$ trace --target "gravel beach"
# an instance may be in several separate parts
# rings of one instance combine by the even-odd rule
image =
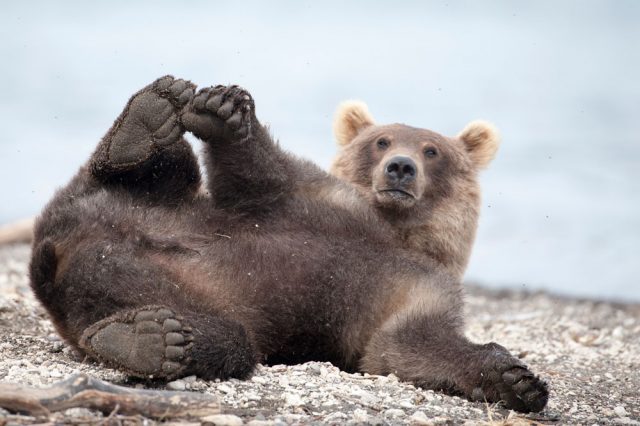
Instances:
[[[470,402],[399,382],[394,376],[372,376],[342,372],[330,364],[315,362],[292,366],[260,366],[249,381],[205,382],[194,376],[168,383],[145,383],[77,356],[59,339],[45,313],[35,300],[28,287],[27,267],[30,250],[26,244],[0,246],[0,383],[16,383],[37,387],[44,387],[80,372],[120,385],[201,392],[217,395],[220,401],[222,414],[201,418],[173,419],[169,421],[184,424],[259,425],[304,424],[472,424],[518,425],[533,424],[640,424],[640,304],[623,304],[557,297],[548,294],[489,290],[469,285],[467,295],[467,335],[476,342],[496,341],[509,349],[550,383],[551,394],[549,404],[543,412],[535,415],[522,415],[491,405]],[[43,423],[96,424],[153,424],[154,420],[114,413],[108,416],[83,408],[74,408],[42,418],[14,414],[0,408],[0,425]]]

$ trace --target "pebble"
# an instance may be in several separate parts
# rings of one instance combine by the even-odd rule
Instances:
[[[227,385],[223,384],[221,384],[217,386],[217,390],[226,394],[234,394],[235,392],[235,390],[231,387]]]
[[[258,393],[254,392],[248,392],[244,393],[244,395],[245,398],[250,401],[259,401],[262,399],[260,395]]]
[[[255,383],[262,384],[266,384],[267,382],[266,378],[259,376],[253,376],[251,379],[252,382]]]
[[[94,414],[93,413],[92,411],[86,408],[70,408],[64,411],[65,416],[74,417],[90,417]]]
[[[426,414],[422,411],[415,411],[409,418],[410,424],[417,425],[428,425],[432,423],[430,421]]]
[[[624,406],[619,405],[615,407],[614,408],[613,410],[616,415],[620,417],[624,417],[628,415],[628,414]]]
[[[287,406],[296,407],[304,405],[304,402],[300,395],[291,393],[287,393],[284,395],[285,405]]]
[[[357,423],[365,423],[369,420],[369,416],[366,410],[362,409],[355,409],[352,416],[352,420]]]
[[[335,424],[341,423],[348,417],[345,413],[337,411],[334,411],[326,416],[323,420],[327,423],[337,423]]]
[[[204,417],[200,419],[203,424],[210,423],[216,426],[240,426],[244,424],[243,419],[235,415],[223,414],[215,414],[217,415],[212,415]]]
[[[57,369],[53,369],[49,371],[49,376],[53,378],[59,378],[63,377],[63,374]]]
[[[406,399],[402,400],[398,403],[399,406],[404,408],[409,409],[415,408],[415,405],[410,400]]]
[[[392,409],[387,409],[384,413],[385,417],[395,418],[398,417],[404,417],[406,414],[403,410],[394,408],[390,408]]]
[[[167,389],[175,391],[183,391],[186,389],[186,385],[185,381],[181,380],[176,380],[166,384]]]

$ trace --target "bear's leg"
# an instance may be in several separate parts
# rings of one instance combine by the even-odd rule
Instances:
[[[63,258],[57,257],[55,245],[48,239],[36,245],[30,268],[31,286],[38,299],[46,308],[59,334],[77,349],[133,374],[141,376],[174,377],[179,375],[196,374],[204,378],[246,378],[255,366],[253,347],[242,325],[202,307],[174,277],[134,248],[116,240],[81,245],[68,249]]]
[[[163,306],[146,306],[119,312],[90,326],[82,335],[79,344],[89,355],[135,376],[162,378],[173,378],[193,374],[205,379],[247,378],[251,373],[255,365],[254,354],[245,331],[240,324],[209,314],[199,314],[190,310],[183,315],[177,314],[175,309]]]
[[[260,124],[255,115],[254,101],[248,92],[238,86],[217,86],[202,89],[196,94],[183,115],[183,122],[186,128],[205,142],[206,157],[209,190],[217,207],[241,210],[259,209],[264,210],[290,192],[298,177],[302,176],[297,170],[297,161],[281,150],[273,140],[265,127]]]
[[[190,146],[183,137],[184,129],[180,121],[181,110],[193,96],[195,87],[191,82],[166,76],[159,79],[132,96],[125,108],[112,127],[101,141],[89,162],[89,170],[92,176],[107,186],[120,187],[133,192],[142,194],[148,198],[173,201],[197,192],[200,181],[200,172],[196,157]]]
[[[413,382],[422,387],[462,394],[470,400],[495,402],[503,401],[507,408],[523,412],[540,411],[545,407],[548,399],[548,392],[546,383],[534,375],[523,363],[513,356],[503,347],[494,343],[482,345],[470,343],[453,324],[459,321],[449,312],[418,317],[408,316],[402,319],[394,319],[392,323],[374,335],[367,347],[361,363],[361,369],[371,374],[396,374],[400,379]]]

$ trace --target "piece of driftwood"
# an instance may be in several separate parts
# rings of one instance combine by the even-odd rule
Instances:
[[[128,388],[107,383],[84,374],[76,374],[47,388],[40,389],[11,383],[0,383],[0,406],[10,411],[25,413],[35,416],[45,416],[53,412],[78,407],[98,410],[106,414],[113,413],[128,415],[139,415],[158,419],[182,417],[197,417],[220,413],[220,408],[217,398],[212,395],[190,392],[141,389]]]

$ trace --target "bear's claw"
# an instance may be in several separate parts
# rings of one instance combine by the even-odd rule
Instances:
[[[501,346],[494,343],[486,345],[489,355],[481,373],[481,384],[472,390],[471,399],[479,401],[485,400],[492,401],[501,401],[508,408],[523,412],[538,412],[544,408],[548,400],[548,391],[547,384],[532,373],[528,368]]]
[[[85,331],[80,340],[80,345],[90,355],[109,364],[117,366],[133,375],[145,377],[171,378],[183,375],[191,361],[189,355],[193,346],[193,337],[188,326],[183,323],[183,319],[167,307],[149,306],[137,310],[118,313],[94,324]]]

